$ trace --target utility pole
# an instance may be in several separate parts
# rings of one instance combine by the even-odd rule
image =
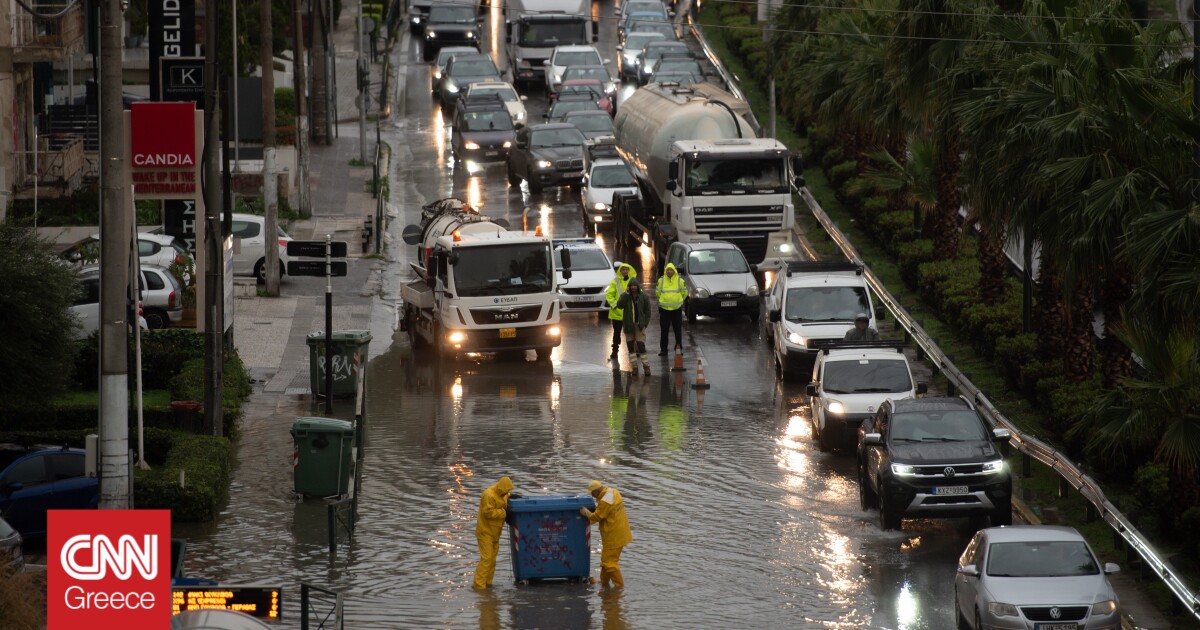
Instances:
[[[360,161],[364,166],[367,162],[366,135],[366,118],[368,98],[369,70],[363,55],[363,2],[360,0],[356,29],[357,66],[359,82],[359,97],[358,101],[359,115],[359,135]]]
[[[1190,14],[1193,38],[1192,61],[1193,86],[1192,105],[1193,122],[1200,121],[1200,25],[1195,0],[1192,0]],[[1193,142],[1192,171],[1192,188],[1194,200],[1200,200],[1200,138],[1195,138]]]
[[[295,139],[298,165],[297,172],[299,211],[302,216],[311,216],[307,183],[308,175],[307,120],[306,116],[308,112],[307,95],[306,56],[302,12],[302,0],[293,0],[294,61],[293,65],[296,108],[296,126]]]
[[[205,287],[202,305],[205,310],[205,354],[204,412],[206,422],[211,423],[213,434],[220,437],[223,433],[222,397],[224,347],[223,330],[223,288],[222,275],[223,259],[222,186],[219,145],[220,131],[219,92],[220,68],[218,60],[219,0],[205,0],[206,14],[205,37],[205,54],[207,65],[205,73],[205,128],[203,173],[204,219]]]
[[[275,128],[276,120],[274,90],[274,66],[272,16],[272,2],[260,1],[260,62],[262,78],[263,138],[263,172],[265,248],[265,273],[267,296],[279,297],[279,259],[277,241],[277,215],[278,181],[275,174],[276,132]]]
[[[328,65],[325,20],[325,0],[310,0],[316,8],[311,20],[312,28],[312,97],[310,102],[312,138],[313,142],[322,145],[329,145],[332,141],[330,130],[328,100]]]
[[[131,309],[128,298],[132,219],[126,195],[126,172],[124,111],[122,97],[122,17],[121,0],[104,0],[101,6],[100,35],[101,79],[99,89],[101,145],[101,305],[100,350],[101,364],[100,387],[101,410],[99,438],[100,509],[129,509],[131,484],[128,451],[128,341],[130,318],[137,327],[136,303]]]

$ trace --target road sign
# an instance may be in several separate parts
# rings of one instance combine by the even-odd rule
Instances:
[[[316,276],[321,277],[326,275],[326,264],[324,261],[308,260],[299,261],[293,260],[288,262],[287,267],[287,275],[292,276]],[[346,261],[331,261],[330,266],[331,271],[330,275],[334,277],[343,277],[347,275],[348,267]]]
[[[309,241],[293,240],[287,242],[287,256],[323,258],[326,256],[326,241]],[[347,242],[336,241],[330,243],[332,252],[331,256],[335,258],[343,258],[347,256],[348,250]]]

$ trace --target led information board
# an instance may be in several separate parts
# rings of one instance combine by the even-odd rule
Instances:
[[[198,586],[172,589],[172,614],[178,614],[185,611],[208,609],[220,609],[238,611],[260,619],[277,620],[281,618],[280,604],[281,588],[268,586]]]

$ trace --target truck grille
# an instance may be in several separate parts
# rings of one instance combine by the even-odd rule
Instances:
[[[720,229],[749,229],[775,231],[782,229],[784,206],[733,206],[731,207],[697,207],[693,209],[697,229],[701,231]]]
[[[579,170],[583,168],[584,162],[582,159],[563,159],[555,161],[555,165],[558,170]]]
[[[1027,619],[1038,622],[1067,622],[1080,620],[1084,618],[1088,611],[1088,606],[1061,606],[1057,607],[1022,607],[1021,610]],[[1057,618],[1052,611],[1058,611]]]
[[[537,321],[541,313],[541,305],[532,305],[528,306],[477,308],[470,309],[471,318],[475,324],[482,325],[524,323]]]
[[[602,293],[604,291],[604,287],[564,287],[563,290],[566,295],[585,295]]]
[[[743,253],[750,264],[759,264],[766,258],[768,237],[766,233],[758,232],[718,233],[710,232],[711,239],[728,241],[736,245]],[[697,216],[697,228],[704,232],[703,225]],[[781,225],[776,225],[774,229],[779,229]]]

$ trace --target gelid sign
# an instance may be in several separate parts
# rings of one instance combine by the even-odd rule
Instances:
[[[148,630],[169,628],[172,606],[170,582],[170,512],[166,510],[49,510],[48,516],[47,559],[47,630],[144,628]]]
[[[142,102],[132,104],[130,114],[130,170],[136,196],[140,198],[194,198],[198,190],[197,114],[194,104],[185,102]]]

